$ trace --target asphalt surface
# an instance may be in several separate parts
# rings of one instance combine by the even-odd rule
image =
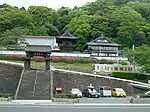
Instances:
[[[121,98],[123,97],[101,97],[99,98],[83,98],[79,99],[79,103],[99,103],[103,104],[106,103],[115,104],[113,103],[117,104],[115,103],[121,104],[119,103],[123,104],[127,104],[131,103],[129,102],[131,98],[132,97]]]
[[[50,105],[0,105],[0,112],[149,112],[150,110],[150,105],[118,105],[120,104],[116,105],[105,105],[89,104],[90,105],[86,104],[61,104],[57,105],[52,104]]]

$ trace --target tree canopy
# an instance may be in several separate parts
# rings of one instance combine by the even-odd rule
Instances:
[[[57,10],[43,6],[31,6],[27,9],[23,8],[19,8],[15,6],[14,7],[6,4],[0,5],[0,38],[4,43],[0,45],[3,46],[10,44],[15,44],[13,38],[10,42],[2,40],[4,39],[9,40],[13,37],[8,36],[8,32],[17,32],[11,35],[18,35],[14,37],[16,41],[19,38],[16,28],[19,28],[22,33],[20,34],[25,35],[42,36],[47,35],[52,36],[61,35],[65,30],[69,30],[74,36],[78,37],[78,41],[76,45],[76,50],[82,50],[85,43],[102,35],[103,35],[113,40],[113,41],[121,44],[124,49],[126,47],[131,48],[133,43],[137,47],[145,44],[149,46],[150,44],[150,0],[96,0],[95,2],[91,2],[86,4],[81,7],[74,7],[73,9],[66,7],[62,7]],[[27,29],[27,32],[22,31]]]

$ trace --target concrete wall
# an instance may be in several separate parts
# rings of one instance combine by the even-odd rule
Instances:
[[[8,93],[12,95],[14,95],[15,92],[17,87],[21,72],[22,72],[23,67],[21,65],[9,64],[1,62],[0,63],[0,93]]]
[[[54,87],[61,87],[63,90],[63,92],[69,92],[71,88],[79,88],[81,90],[85,89],[89,84],[91,84],[95,87],[102,86],[111,86],[113,88],[123,88],[126,92],[129,95],[139,93],[143,92],[142,91],[142,90],[137,88],[133,88],[128,82],[124,82],[120,80],[112,79],[101,78],[92,76],[88,76],[76,74],[70,73],[66,73],[58,71],[54,71]]]

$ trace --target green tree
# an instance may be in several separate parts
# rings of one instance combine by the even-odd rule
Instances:
[[[43,25],[41,26],[34,26],[32,29],[31,34],[34,36],[48,36],[49,29],[47,28],[45,28],[47,27]]]
[[[83,16],[78,17],[80,18],[75,18],[71,20],[71,22],[67,25],[67,29],[71,32],[77,37],[78,37],[78,41],[76,45],[76,50],[81,50],[85,44],[88,40],[88,38],[91,32],[91,27],[89,23],[89,21],[91,17],[87,15],[83,15]]]
[[[7,30],[14,29],[12,28],[19,27],[30,28],[32,25],[31,17],[26,11],[22,11],[18,9],[19,10],[12,10],[7,12],[7,13],[0,15],[0,32],[5,32]]]
[[[144,46],[137,47],[134,51],[129,49],[126,49],[125,52],[126,56],[128,57],[130,62],[131,62],[132,64],[133,60],[137,63],[136,64],[143,67],[143,71],[148,72],[146,73],[150,73],[150,54],[149,50],[150,52],[150,47],[146,45],[142,45]]]
[[[92,37],[92,40],[94,37],[94,39],[102,35],[104,35],[108,37],[110,37],[110,27],[107,25],[109,25],[108,20],[108,18],[104,16],[95,15],[91,17],[89,24],[91,25],[91,31],[92,29],[91,34],[90,41]]]
[[[29,30],[27,29],[25,29],[20,27],[16,27],[10,30],[5,31],[1,36],[0,39],[0,46],[8,47],[12,47],[12,46],[16,48],[23,44],[26,44],[25,40],[23,36],[28,34]]]
[[[117,42],[123,45],[123,47],[131,47],[133,43],[134,44],[137,44],[137,46],[141,45],[143,43],[142,40],[145,39],[145,34],[142,30],[143,25],[145,25],[145,20],[141,15],[131,8],[127,6],[122,6],[124,7],[121,7],[115,10],[112,14],[112,15],[109,20],[109,26],[111,26],[111,33],[112,31],[111,37],[116,38]]]
[[[48,23],[52,23],[52,18],[54,10],[53,9],[42,6],[30,6],[28,10],[27,10],[30,15],[32,16],[34,25],[36,26],[40,26],[44,25]]]
[[[127,5],[131,7],[135,10],[143,16],[141,17],[143,17],[149,21],[150,21],[150,3],[146,3],[134,2],[129,2]]]
[[[69,25],[70,20],[71,22],[72,17],[68,15],[70,14],[68,13],[72,10],[71,9],[67,7],[63,7],[57,10],[59,20],[59,24],[60,23],[57,27],[61,34],[62,33],[65,31],[65,27],[68,23]]]
[[[97,0],[94,2],[89,3],[82,7],[83,10],[88,11],[89,14],[92,15],[97,14],[103,16],[108,14],[110,10],[110,6],[112,6],[113,0]]]

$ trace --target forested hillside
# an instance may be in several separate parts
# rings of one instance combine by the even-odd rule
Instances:
[[[42,6],[31,6],[27,9],[23,8],[25,7],[20,8],[11,6],[6,4],[0,5],[0,46],[8,46],[13,45],[18,46],[17,41],[24,42],[22,36],[23,35],[34,35],[43,36],[47,35],[51,36],[60,35],[66,30],[69,30],[73,35],[78,37],[78,41],[76,45],[76,50],[81,50],[83,46],[86,42],[96,38],[101,35],[103,35],[122,45],[123,49],[125,47],[131,48],[133,43],[137,47],[143,44],[150,45],[150,0],[97,0],[94,2],[88,3],[81,7],[75,7],[71,9],[67,7],[63,7],[57,10],[57,11],[51,8],[46,7]]]

